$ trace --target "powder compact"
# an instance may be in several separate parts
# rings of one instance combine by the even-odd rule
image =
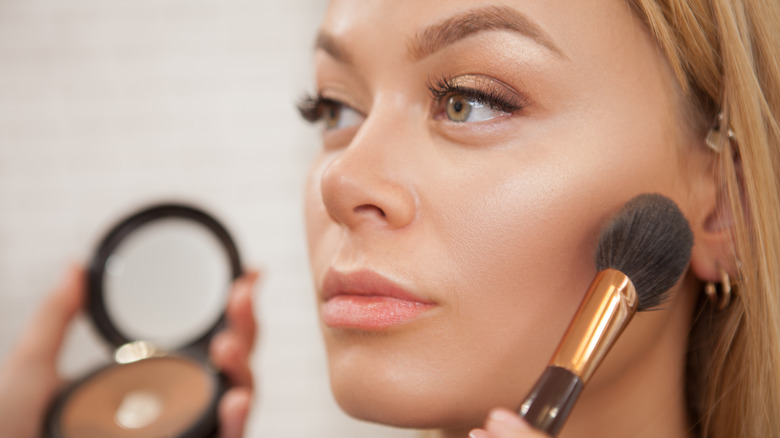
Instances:
[[[227,386],[224,378],[208,361],[208,345],[211,338],[224,324],[224,311],[232,282],[241,275],[241,265],[237,248],[224,226],[204,211],[186,205],[164,204],[151,207],[130,216],[111,229],[100,243],[89,267],[86,305],[89,316],[100,334],[114,349],[114,363],[102,367],[69,386],[54,401],[46,417],[45,436],[51,438],[202,438],[214,436],[217,429],[217,405]]]

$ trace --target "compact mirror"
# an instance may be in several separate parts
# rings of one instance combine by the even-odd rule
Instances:
[[[221,322],[231,282],[240,275],[240,264],[236,247],[224,227],[203,211],[184,205],[165,204],[146,209],[121,222],[102,241],[90,267],[89,297],[90,313],[102,334],[116,347],[131,341],[144,341],[164,349],[182,348],[206,340]]]
[[[217,403],[227,387],[227,381],[208,361],[208,340],[220,329],[231,284],[241,273],[238,251],[227,231],[215,218],[200,210],[185,205],[165,204],[145,209],[128,217],[112,228],[100,243],[89,267],[87,307],[89,315],[101,335],[115,347],[114,362],[101,367],[70,385],[55,398],[46,417],[45,436],[49,438],[97,438],[110,437],[137,438],[155,437],[196,438],[212,437],[218,428]]]
[[[229,260],[216,236],[198,223],[183,218],[169,218],[148,223],[126,237],[106,260],[103,281],[103,294],[108,317],[120,332],[132,339],[149,341],[156,346],[170,349],[187,343],[195,332],[201,334],[217,322],[225,305],[225,297],[231,281]]]

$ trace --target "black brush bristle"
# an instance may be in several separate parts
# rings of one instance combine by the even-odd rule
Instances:
[[[667,297],[667,293],[680,278],[689,263],[693,241],[693,235],[687,220],[673,201],[661,195],[655,194],[644,194],[636,197],[627,203],[618,214],[613,217],[601,232],[596,255],[596,266],[599,271],[608,268],[616,269],[627,275],[635,286],[638,296],[638,311],[648,310],[656,307],[663,303]]]

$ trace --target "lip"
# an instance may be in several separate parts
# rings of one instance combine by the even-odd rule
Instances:
[[[411,293],[395,283],[374,271],[366,270],[344,273],[331,269],[326,273],[323,283],[321,314],[324,324],[333,328],[346,328],[362,330],[385,330],[417,319],[435,307],[436,303]]]

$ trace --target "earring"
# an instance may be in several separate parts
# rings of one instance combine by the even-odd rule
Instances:
[[[723,133],[721,128],[724,122],[724,116],[722,111],[718,115],[716,122],[712,128],[710,128],[705,137],[705,141],[708,147],[717,154],[721,152],[724,141],[723,137]],[[733,143],[735,140],[735,135],[732,129],[726,126],[725,131],[728,141]]]
[[[729,275],[724,269],[719,268],[721,276],[720,288],[718,288],[714,282],[707,282],[705,285],[705,293],[713,307],[719,311],[725,309],[730,304],[732,292],[732,287]]]

